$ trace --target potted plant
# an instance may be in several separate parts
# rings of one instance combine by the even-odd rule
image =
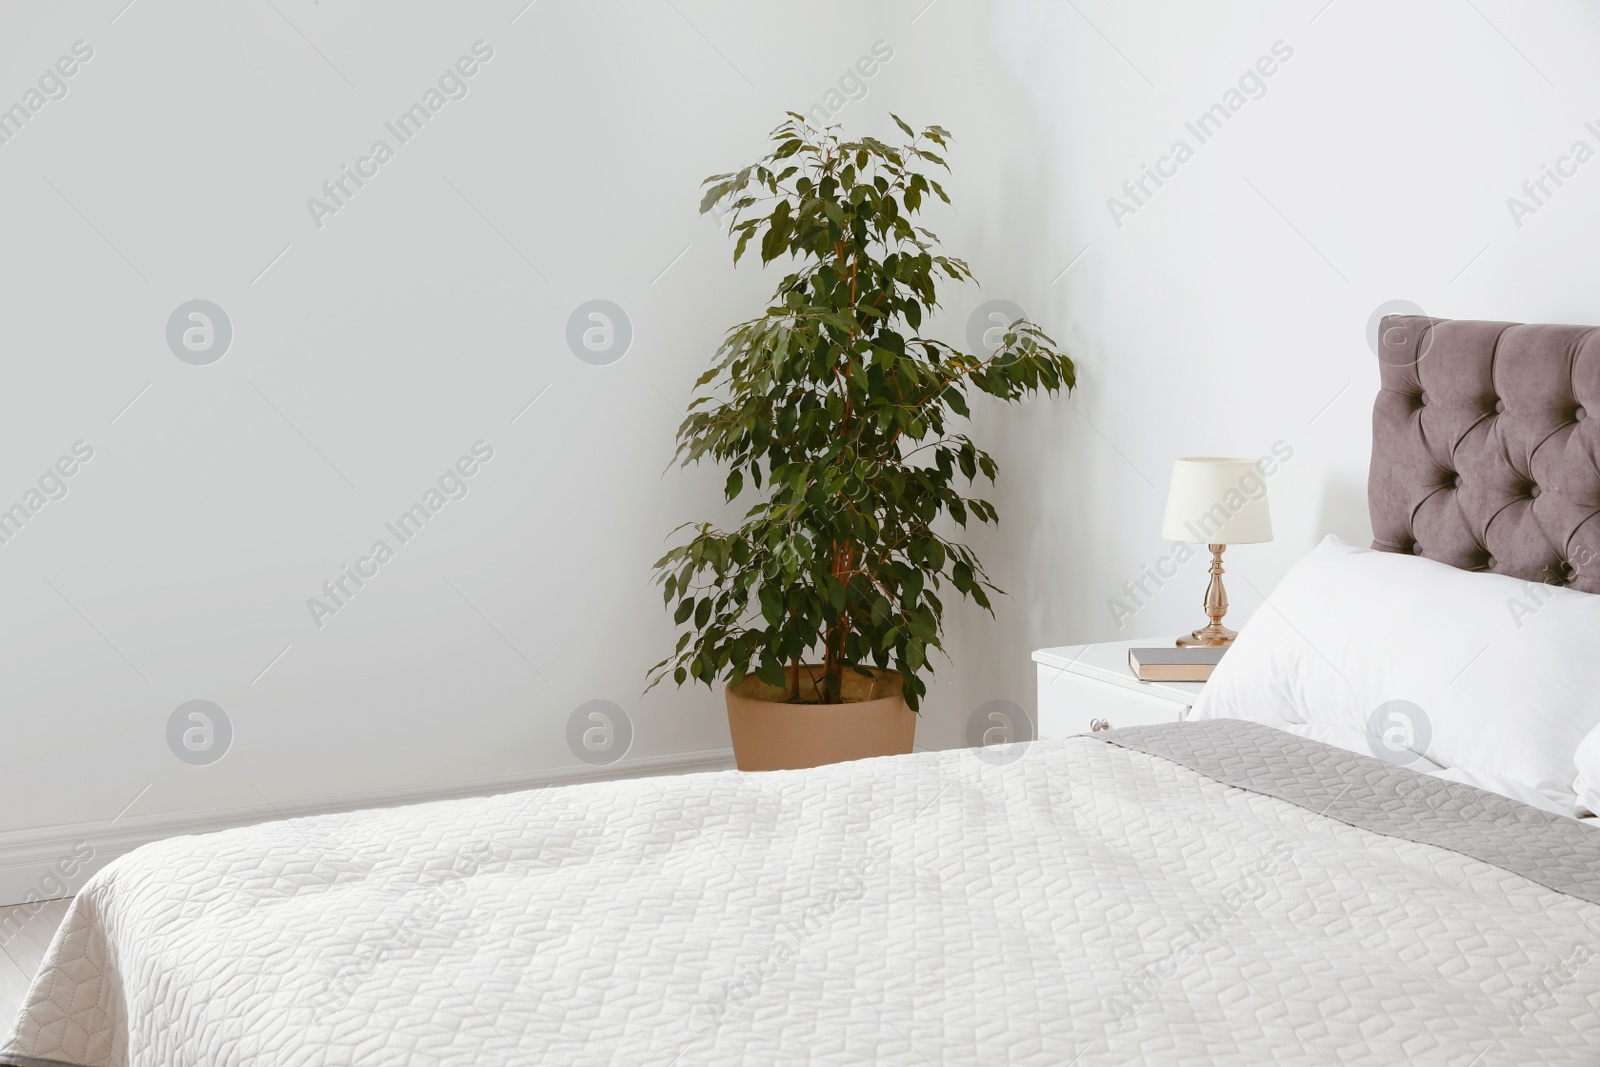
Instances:
[[[677,459],[683,466],[708,458],[727,466],[726,499],[756,498],[738,529],[686,523],[692,535],[654,565],[681,634],[674,654],[653,667],[651,683],[724,680],[736,761],[741,769],[773,769],[908,752],[941,632],[946,584],[993,614],[989,593],[998,593],[971,549],[945,535],[970,521],[997,522],[993,504],[962,493],[980,475],[993,483],[996,463],[952,422],[969,417],[968,396],[974,390],[1008,401],[1074,386],[1074,365],[1036,325],[1013,322],[992,351],[974,355],[916,332],[937,305],[938,282],[974,280],[965,262],[939,253],[937,236],[911,222],[930,195],[950,201],[928,170],[943,167],[948,132],[934,125],[917,133],[895,116],[908,141],[896,147],[870,137],[842,141],[836,127],[816,132],[793,112],[772,134],[775,150],[749,168],[707,179],[701,213],[723,204],[737,262],[754,241],[764,265],[786,257],[791,265],[764,314],[729,329],[677,435]]]

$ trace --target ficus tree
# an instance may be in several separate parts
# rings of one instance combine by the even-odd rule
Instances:
[[[932,125],[918,133],[894,116],[907,140],[896,147],[872,137],[844,141],[835,127],[817,132],[794,112],[771,135],[775,148],[757,164],[707,179],[701,213],[722,207],[738,263],[753,242],[764,265],[779,260],[789,267],[764,314],[728,330],[677,434],[677,460],[686,465],[710,459],[727,466],[726,499],[755,498],[737,529],[690,523],[674,533],[688,538],[656,562],[655,573],[681,632],[674,654],[652,668],[652,680],[740,683],[751,672],[774,687],[786,685],[786,668],[817,670],[821,702],[838,702],[845,671],[871,665],[901,673],[906,701],[918,709],[939,648],[948,587],[992,613],[993,585],[972,550],[944,532],[998,520],[993,504],[970,494],[976,478],[995,481],[996,462],[959,429],[974,391],[1009,401],[1074,387],[1074,364],[1036,324],[1013,322],[992,352],[969,353],[918,332],[938,303],[938,286],[975,280],[965,262],[941,253],[937,236],[912,221],[932,196],[950,202],[933,173],[946,170],[947,131]]]

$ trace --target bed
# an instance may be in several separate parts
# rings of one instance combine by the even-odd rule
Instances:
[[[800,771],[651,778],[300,819],[147,845],[101,871],[72,903],[0,1055],[12,1067],[622,1063],[1427,1064],[1594,1063],[1600,1034],[1600,832],[1585,821],[1245,719],[1216,718],[988,750],[931,752]],[[1379,549],[1431,552],[1450,566],[1580,586],[1592,577],[1549,570],[1594,532],[1596,451],[1539,423],[1540,403],[1567,423],[1600,360],[1582,330],[1387,319],[1370,494]],[[1440,497],[1441,471],[1470,457],[1507,487],[1542,478],[1549,506],[1514,511],[1493,494]],[[1518,418],[1470,419],[1467,406],[1498,396]]]

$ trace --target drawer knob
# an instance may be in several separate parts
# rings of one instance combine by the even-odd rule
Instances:
[[[1111,729],[1112,727],[1108,720],[1101,718],[1093,718],[1090,724],[1092,732],[1099,732]]]

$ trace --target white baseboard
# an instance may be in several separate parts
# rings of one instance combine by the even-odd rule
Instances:
[[[733,769],[733,750],[726,748],[619,762],[609,767],[555,768],[512,776],[406,790],[345,795],[219,811],[122,817],[113,821],[61,825],[29,830],[0,832],[0,907],[74,895],[91,875],[115,859],[146,843],[180,835],[206,833],[283,818],[519,791],[558,785],[655,775]]]

